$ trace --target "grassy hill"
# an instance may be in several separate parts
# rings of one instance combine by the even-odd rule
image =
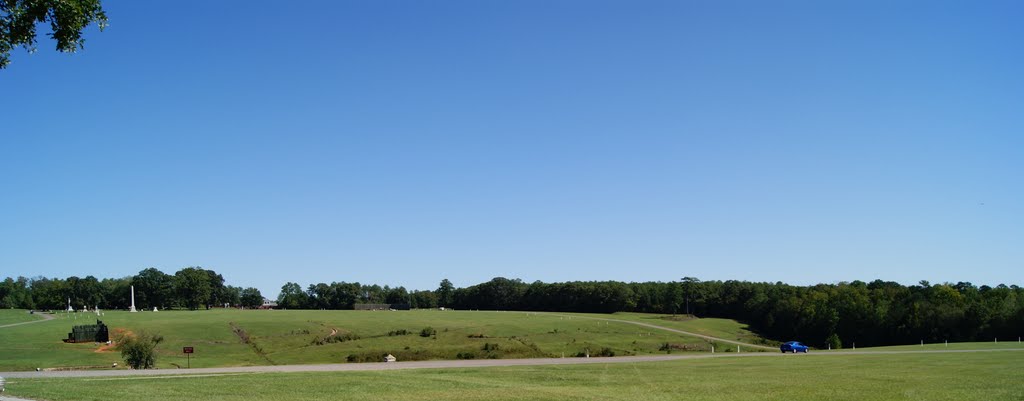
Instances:
[[[28,311],[17,309],[0,309],[0,326],[17,323],[32,321],[42,319],[41,315],[29,314]]]
[[[651,324],[686,331],[709,336],[753,344],[777,346],[780,342],[765,339],[752,332],[746,324],[731,319],[711,318],[697,318],[691,315],[672,315],[621,312],[608,315],[599,315],[610,319],[623,320]],[[568,314],[584,317],[593,316],[588,314]]]
[[[660,315],[622,314],[609,315],[587,314],[564,315],[518,312],[417,310],[411,311],[281,311],[216,309],[208,311],[169,311],[130,313],[119,311],[105,312],[101,319],[110,326],[112,333],[149,331],[163,335],[166,339],[158,348],[157,367],[168,368],[187,365],[182,346],[195,347],[190,363],[192,367],[238,366],[359,361],[378,361],[382,354],[390,353],[403,360],[482,358],[568,357],[584,354],[599,355],[602,351],[622,355],[662,354],[667,343],[673,352],[710,350],[710,342],[702,339],[625,323],[596,320],[592,317],[645,321],[665,326],[756,342],[762,341],[735,322],[722,319],[675,321],[663,319]],[[6,357],[0,360],[0,370],[93,366],[103,367],[122,360],[115,350],[95,344],[66,344],[61,342],[73,325],[95,323],[96,314],[80,313],[74,314],[58,313],[55,320],[0,329],[0,350]],[[429,327],[435,334],[421,337],[420,332]]]

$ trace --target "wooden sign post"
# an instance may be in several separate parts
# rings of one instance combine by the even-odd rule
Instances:
[[[183,347],[183,351],[187,356],[187,368],[191,369],[190,368],[190,355],[194,352],[194,348],[192,347]]]

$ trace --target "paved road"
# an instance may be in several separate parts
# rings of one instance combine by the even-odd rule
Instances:
[[[4,325],[0,325],[0,328],[4,328],[16,326],[29,324],[38,323],[54,319],[54,315],[43,313],[37,314],[43,318],[39,320],[9,324]]]
[[[576,318],[631,324],[666,331],[697,337],[709,340],[728,343],[743,346],[760,349],[776,350],[779,348],[768,346],[752,344],[739,341],[720,338],[676,329],[647,323],[634,321],[615,319],[593,317],[573,315],[565,315],[557,313],[548,313],[538,312],[542,314]]]
[[[573,358],[496,359],[492,360],[449,360],[384,363],[361,363],[265,366],[183,369],[127,370],[98,370],[35,372],[0,372],[0,376],[10,379],[25,378],[53,378],[191,375],[245,373],[373,371],[419,369],[446,369],[526,366],[597,364],[651,362],[691,359],[763,357],[828,357],[858,355],[926,354],[990,352],[1024,352],[1024,348],[1011,348],[1010,349],[956,350],[888,351],[848,351],[814,352],[806,354],[783,354],[775,352],[733,353],[706,353],[679,355]]]

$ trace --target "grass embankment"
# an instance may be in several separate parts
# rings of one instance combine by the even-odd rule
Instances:
[[[746,324],[731,319],[711,318],[697,318],[691,315],[673,315],[620,312],[608,315],[601,315],[568,313],[567,315],[586,317],[597,317],[629,321],[656,325],[703,335],[752,344],[771,346],[778,346],[779,342],[765,339],[752,332]]]
[[[829,355],[766,355],[761,357],[723,358],[628,364],[582,365],[469,369],[419,370],[368,372],[245,374],[197,377],[146,377],[78,379],[17,379],[9,382],[8,389],[12,395],[57,401],[125,399],[126,395],[171,401],[232,400],[362,400],[370,398],[393,400],[701,400],[713,399],[723,401],[770,400],[800,401],[805,400],[945,400],[972,401],[1019,400],[1024,398],[1024,382],[1020,381],[1020,373],[1024,368],[1024,356],[1020,352],[959,354]]]
[[[351,361],[378,361],[381,354],[390,353],[403,360],[482,358],[569,357],[588,352],[596,356],[606,349],[618,356],[666,353],[665,344],[669,344],[674,352],[686,350],[709,351],[710,343],[702,339],[630,324],[537,313],[466,311],[292,311],[222,310],[204,311],[168,311],[131,313],[110,310],[100,317],[114,332],[120,330],[135,332],[145,330],[162,334],[166,340],[158,346],[157,368],[173,368],[187,365],[182,346],[195,347],[191,367],[243,366],[281,364],[336,363]],[[73,325],[94,323],[98,316],[88,313],[58,313],[56,320],[0,329],[0,371],[83,366],[107,366],[122,361],[118,352],[94,344],[66,344],[61,342]],[[700,319],[714,324],[715,332],[730,338],[738,336],[729,330],[742,326],[718,319]],[[689,324],[656,318],[652,321],[667,326]],[[437,333],[424,337],[419,334],[426,327],[432,327]],[[595,314],[585,316],[620,318],[624,316]],[[629,318],[643,319],[643,315],[633,314]]]

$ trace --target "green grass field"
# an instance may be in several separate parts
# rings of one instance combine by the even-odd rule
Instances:
[[[39,315],[29,314],[28,311],[17,309],[0,309],[0,326],[17,323],[39,320],[43,318]]]
[[[923,345],[908,345],[862,348],[858,348],[855,350],[888,351],[925,351],[948,350],[985,350],[1008,349],[1024,349],[1024,343],[1018,342],[1016,338],[1011,341],[989,342],[959,343],[950,343],[946,344],[942,343],[932,344],[927,343]],[[851,347],[832,352],[847,352],[854,351]]]
[[[471,400],[779,400],[789,401],[812,400],[928,400],[987,401],[1024,399],[1024,381],[1020,381],[1020,372],[1024,370],[1024,352],[986,352],[959,354],[831,355],[773,355],[619,364],[363,372],[238,374],[207,376],[68,379],[12,379],[8,384],[8,394],[52,401],[73,400],[150,399],[191,401],[206,400],[439,400],[448,399]]]
[[[620,312],[609,315],[600,315],[607,318],[645,323],[726,339],[753,344],[777,346],[779,342],[764,339],[749,330],[747,325],[730,319],[710,318],[695,318],[691,316]],[[570,313],[567,315],[581,316],[586,317],[595,315]]]
[[[606,347],[618,355],[664,354],[663,344],[672,344],[673,352],[710,350],[710,343],[702,339],[628,324],[541,313],[509,312],[415,310],[411,311],[305,311],[225,310],[169,311],[131,313],[110,310],[100,317],[114,332],[119,330],[156,332],[166,337],[158,349],[157,368],[170,368],[186,365],[186,357],[180,352],[183,345],[196,348],[190,362],[192,367],[207,367],[346,362],[352,355],[357,359],[377,361],[382,353],[392,353],[401,360],[480,358],[566,357],[589,351],[594,356]],[[121,363],[120,353],[96,344],[66,344],[61,341],[75,324],[93,324],[98,316],[87,313],[57,313],[55,320],[0,329],[0,371],[90,366],[107,368],[114,362]],[[739,323],[722,319],[705,319],[683,322],[674,322],[651,315],[652,323],[756,341]],[[648,318],[640,314],[587,315],[585,316],[643,320]],[[436,330],[436,336],[420,337],[419,331],[428,326]],[[402,330],[410,334],[389,335]]]

